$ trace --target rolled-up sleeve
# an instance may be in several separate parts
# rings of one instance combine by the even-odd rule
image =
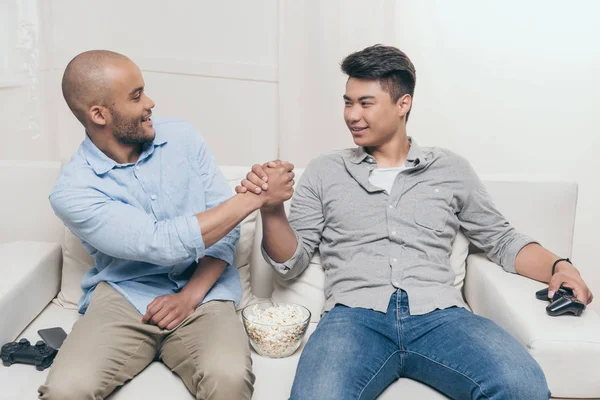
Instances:
[[[101,252],[113,257],[168,266],[183,262],[191,258],[198,259],[205,255],[205,246],[197,220],[194,215],[182,216],[166,220],[158,221],[138,208],[110,198],[99,190],[58,187],[49,195],[50,202],[56,214],[74,234]]]
[[[306,258],[306,252],[302,243],[302,239],[294,229],[293,231],[296,237],[297,242],[297,246],[295,251],[291,258],[283,263],[279,263],[272,259],[268,254],[264,248],[264,246],[261,246],[261,249],[263,257],[275,270],[278,273],[282,276],[287,278],[290,276],[287,276],[292,269],[297,265],[303,265],[301,258]]]
[[[482,182],[468,162],[464,161],[463,171],[465,184],[464,191],[461,195],[463,199],[461,208],[457,216],[466,235],[472,243],[485,252],[490,259],[508,272],[516,273],[515,262],[517,255],[522,248],[531,243],[537,243],[533,238],[518,232],[514,228],[496,207]]]
[[[263,257],[283,279],[292,279],[304,271],[309,264],[311,258],[321,241],[324,224],[324,215],[321,197],[322,186],[318,174],[318,169],[313,161],[308,166],[300,178],[291,202],[290,213],[288,219],[297,240],[297,247],[291,258],[283,263],[277,263],[268,255],[264,248],[262,248]]]

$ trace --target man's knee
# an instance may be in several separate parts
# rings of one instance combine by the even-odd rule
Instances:
[[[518,399],[545,400],[549,399],[550,395],[545,376],[540,366],[533,360],[528,366],[514,366],[514,368],[507,368],[497,374],[494,385],[496,389],[491,397],[493,399]]]
[[[357,374],[356,368],[349,368],[348,364],[323,360],[322,354],[316,354],[311,348],[307,349],[305,348],[297,368],[291,391],[291,400],[303,400],[312,399],[327,400],[350,399],[358,398],[360,388],[356,385],[357,381],[362,381],[358,376],[363,374]]]
[[[255,378],[250,365],[243,363],[237,363],[234,365],[223,365],[216,364],[205,370],[198,382],[197,395],[197,399],[229,399],[233,398],[240,399],[250,399],[252,395]]]
[[[310,399],[329,400],[336,400],[348,398],[355,398],[356,394],[350,395],[342,385],[333,381],[331,386],[325,387],[322,380],[318,382],[310,382],[300,379],[295,379],[291,391],[290,400],[306,400]]]
[[[102,385],[95,376],[85,376],[75,371],[68,372],[64,372],[51,374],[45,384],[39,388],[40,399],[59,400],[94,400],[99,398],[103,398],[103,394],[101,393]]]

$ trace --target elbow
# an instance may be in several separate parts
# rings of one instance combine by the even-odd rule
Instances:
[[[488,256],[491,260],[500,265],[508,272],[515,273],[516,262],[516,258],[521,249],[530,242],[520,235],[515,232],[511,232],[511,233],[503,235],[494,245],[492,249],[488,254]]]

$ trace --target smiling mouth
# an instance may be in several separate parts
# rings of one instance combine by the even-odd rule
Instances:
[[[147,116],[141,118],[141,122],[144,123],[153,121],[151,119],[152,114],[148,114]]]
[[[351,132],[354,134],[358,134],[363,132],[367,130],[369,128],[367,127],[350,127]]]

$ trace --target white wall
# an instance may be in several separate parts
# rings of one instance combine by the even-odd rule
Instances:
[[[600,160],[598,156],[600,116],[600,48],[598,44],[600,27],[595,17],[600,14],[600,3],[592,1],[564,2],[526,2],[520,1],[486,2],[471,0],[457,1],[400,2],[396,10],[397,46],[407,52],[417,68],[417,83],[414,107],[408,127],[409,131],[421,144],[448,147],[468,158],[480,174],[536,174],[565,176],[579,183],[579,194],[575,233],[573,259],[596,295],[600,297],[600,271],[596,245],[600,215],[597,201],[600,197]],[[600,311],[600,301],[596,300],[592,307]]]
[[[345,55],[375,43],[393,41],[395,37],[395,2],[391,0],[327,0],[306,0],[301,2],[281,1],[280,24],[279,96],[280,114],[280,158],[292,160],[296,166],[305,166],[312,159],[325,152],[340,148],[351,147],[353,143],[343,120],[343,99],[346,77],[340,72],[340,63]]]
[[[183,117],[192,122],[204,136],[220,164],[248,164],[276,157],[277,150],[277,100],[278,0],[244,1],[128,1],[108,0],[100,7],[90,8],[89,3],[64,0],[51,0],[47,17],[51,20],[52,64],[52,82],[58,85],[67,62],[80,52],[91,49],[110,49],[127,55],[142,68],[148,93],[156,101],[155,116]],[[84,136],[83,130],[63,102],[57,98],[53,110],[57,115],[57,128],[61,160],[68,159]],[[60,87],[54,85],[55,93],[60,93]]]

